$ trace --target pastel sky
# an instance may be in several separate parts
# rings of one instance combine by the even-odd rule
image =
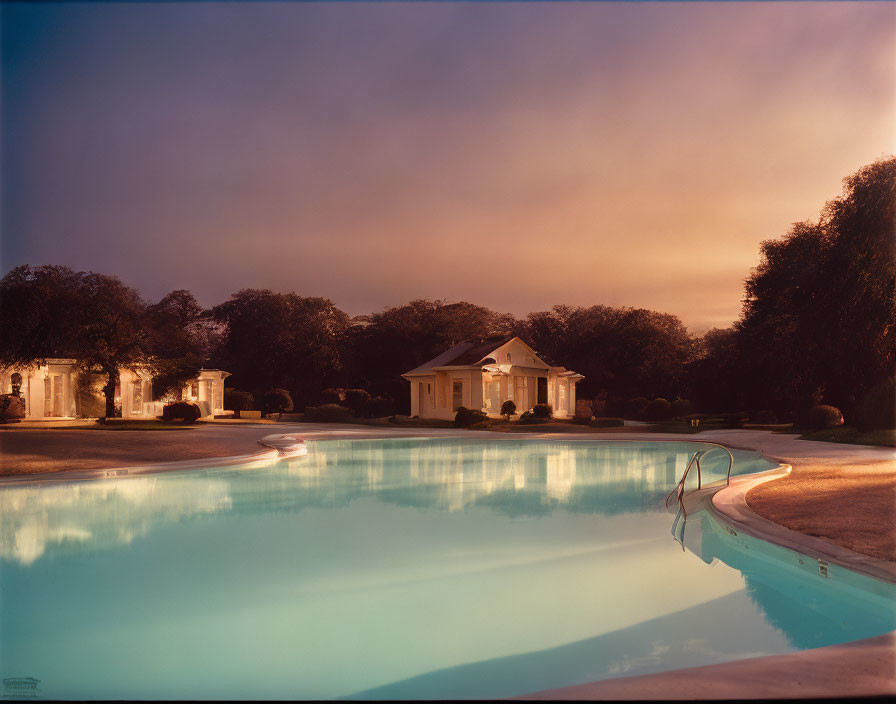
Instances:
[[[466,300],[518,315],[560,303],[642,306],[676,314],[695,332],[729,324],[739,314],[743,280],[758,261],[759,242],[783,234],[792,222],[816,217],[824,202],[840,192],[842,178],[868,162],[896,152],[896,3],[227,3],[2,5],[2,272],[18,265],[55,263],[118,275],[154,301],[174,288],[189,288],[208,306],[246,286],[328,297],[350,314],[368,313],[418,297]]]

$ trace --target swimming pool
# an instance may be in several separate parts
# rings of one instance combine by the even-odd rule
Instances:
[[[698,444],[683,442],[605,442],[420,438],[310,441],[308,456],[257,469],[220,468],[0,489],[0,664],[3,677],[37,677],[42,696],[58,698],[425,698],[507,697],[564,685],[786,652],[870,637],[896,628],[895,586],[831,566],[825,578],[814,561],[749,537],[731,534],[705,511],[689,515],[682,547],[669,532],[674,518],[662,505]],[[750,473],[775,466],[757,454],[735,451],[735,473]],[[704,483],[724,477],[728,458],[721,449],[704,458]]]

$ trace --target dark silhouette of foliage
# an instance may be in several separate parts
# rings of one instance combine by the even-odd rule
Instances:
[[[225,388],[224,395],[224,408],[227,410],[232,410],[237,412],[242,411],[255,410],[255,396],[250,392],[242,391],[234,389]]]
[[[547,419],[552,418],[553,414],[553,409],[551,405],[547,404],[537,404],[532,408],[532,413],[535,417],[540,418]]]
[[[192,402],[184,401],[179,401],[167,404],[163,408],[163,421],[171,422],[180,420],[188,424],[195,423],[201,416],[201,410],[198,405]]]
[[[813,429],[824,429],[837,427],[843,424],[843,416],[839,409],[835,407],[827,405],[818,405],[811,408],[809,414],[809,427]]]
[[[670,420],[673,416],[672,406],[668,400],[664,398],[657,398],[648,404],[644,410],[643,415],[645,420],[654,422]]]
[[[530,314],[521,327],[521,335],[546,361],[558,363],[583,374],[585,378],[576,389],[583,398],[601,392],[630,397],[636,395],[678,395],[685,392],[685,366],[694,353],[694,341],[676,316],[643,309],[619,308],[597,305],[586,309],[559,305],[550,310]]]
[[[455,427],[465,428],[485,420],[487,416],[481,410],[475,409],[470,409],[460,406],[457,410],[454,422]]]
[[[214,319],[223,326],[222,338],[218,351],[218,366],[232,373],[231,384],[251,390],[259,397],[265,390],[273,387],[286,389],[301,407],[318,399],[322,390],[332,385],[341,368],[341,349],[349,322],[348,316],[325,298],[304,298],[292,293],[283,294],[260,289],[244,289],[233,295],[228,301],[212,308]]]
[[[863,395],[857,405],[855,416],[855,423],[862,431],[881,430],[887,430],[896,428],[896,382],[892,377],[874,386]]]
[[[344,399],[344,405],[351,409],[352,413],[357,417],[366,417],[367,405],[372,396],[366,391],[362,389],[346,389]]]
[[[516,414],[516,403],[512,400],[507,400],[503,402],[501,409],[501,414],[509,421],[511,415]]]
[[[263,393],[263,405],[266,413],[278,413],[278,417],[282,417],[282,413],[293,410],[293,402],[290,394],[286,389],[278,388],[272,388]]]
[[[351,410],[344,406],[336,404],[326,404],[318,406],[309,406],[305,408],[304,417],[305,421],[324,422],[345,422],[351,420],[352,416]]]

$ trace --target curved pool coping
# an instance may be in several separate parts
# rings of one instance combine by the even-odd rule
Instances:
[[[86,470],[77,470],[37,474],[8,475],[0,478],[0,487],[26,484],[63,483],[67,482],[132,476],[221,467],[238,467],[242,469],[251,469],[267,466],[285,458],[300,456],[307,453],[304,441],[293,433],[268,435],[258,440],[258,444],[263,445],[267,449],[245,454],[201,459],[179,460],[113,468],[105,468]]]

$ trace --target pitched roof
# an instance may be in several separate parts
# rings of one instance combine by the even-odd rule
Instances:
[[[487,355],[515,337],[513,334],[509,336],[497,336],[473,342],[463,342],[456,345],[434,358],[405,374],[416,374],[425,373],[435,367],[450,366],[470,366],[475,365],[484,359]]]

